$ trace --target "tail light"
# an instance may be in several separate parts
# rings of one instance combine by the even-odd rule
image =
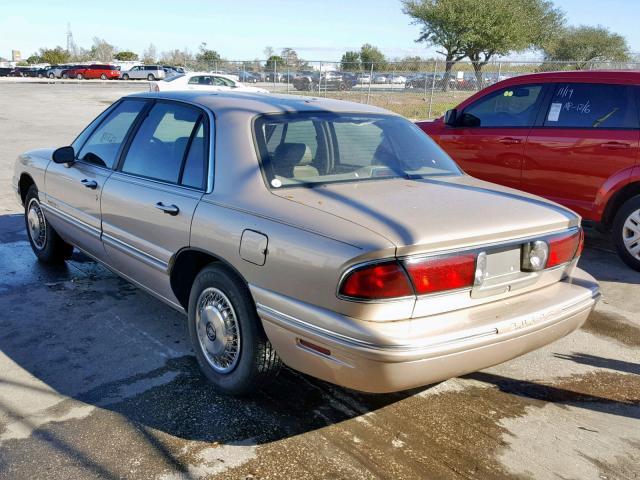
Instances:
[[[436,257],[414,260],[407,260],[404,265],[411,279],[417,294],[426,294],[469,287],[473,286],[476,272],[476,261],[477,253],[442,257]]]
[[[340,288],[340,294],[346,297],[369,300],[378,299],[384,299],[408,296],[414,295],[414,291],[404,270],[396,260],[388,262],[382,263],[362,267],[354,270],[347,275],[343,281]]]
[[[571,233],[550,237],[548,241],[549,245],[549,256],[546,268],[550,268],[556,266],[566,263],[572,260],[581,253],[583,242],[583,232],[581,228],[579,230]]]

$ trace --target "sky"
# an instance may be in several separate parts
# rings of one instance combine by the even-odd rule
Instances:
[[[140,54],[153,42],[158,52],[188,48],[192,53],[203,42],[229,60],[250,60],[264,57],[264,48],[271,45],[277,53],[285,47],[294,48],[303,59],[337,61],[345,50],[358,50],[363,43],[375,44],[390,58],[412,55],[428,56],[434,54],[434,49],[415,42],[420,30],[402,10],[400,0],[208,0],[113,0],[105,1],[67,0],[63,2],[25,0],[21,1],[4,0],[0,6],[0,57],[10,58],[12,49],[20,50],[24,59],[42,47],[66,46],[67,23],[71,24],[75,44],[89,49],[94,37],[101,37],[121,50],[131,50]],[[640,29],[636,26],[640,14],[640,0],[556,0],[555,4],[565,11],[569,25],[602,25],[626,37],[632,52],[640,52]]]

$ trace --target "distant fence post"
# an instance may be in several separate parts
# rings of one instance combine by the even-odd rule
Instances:
[[[288,64],[287,66],[287,94],[291,93],[290,92],[290,68]]]
[[[276,82],[277,84],[277,60],[274,60],[273,80],[274,85],[274,89],[278,88],[277,87]]]
[[[435,87],[435,83],[437,67],[437,60],[435,60],[434,63],[433,74],[431,88],[431,93],[430,97],[428,115],[428,119],[431,119],[432,115],[432,110],[433,102]],[[426,78],[425,80],[425,86],[426,84]]]
[[[496,80],[499,81],[500,81],[502,66],[502,62],[499,62],[498,65],[498,75]]]
[[[370,75],[368,88],[367,99],[367,104],[370,104],[371,85],[373,82],[373,63],[372,61],[370,68]]]

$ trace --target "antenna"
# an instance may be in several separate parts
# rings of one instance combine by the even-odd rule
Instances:
[[[69,21],[67,25],[66,42],[66,49],[69,53],[73,53],[74,49],[74,47],[73,34],[72,34],[70,22]]]

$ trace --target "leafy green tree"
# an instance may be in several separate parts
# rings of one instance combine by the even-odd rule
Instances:
[[[68,51],[59,46],[52,49],[41,48],[39,55],[43,63],[48,63],[52,65],[62,64],[69,63],[71,55]]]
[[[385,70],[387,61],[383,53],[376,47],[370,44],[364,44],[361,48],[360,53],[360,57],[362,68],[366,71],[370,71],[373,64],[373,69],[380,70]]]
[[[42,63],[42,60],[40,56],[36,54],[33,54],[26,59],[26,63],[30,65]]]
[[[121,51],[117,53],[114,55],[114,59],[120,61],[135,61],[139,58],[137,54],[131,51],[124,50],[126,51]]]
[[[361,64],[360,53],[356,51],[347,51],[342,55],[341,62],[341,71],[358,71],[362,68]]]
[[[546,0],[448,0],[403,0],[404,12],[413,18],[413,23],[421,25],[421,36],[416,40],[442,48],[438,52],[445,56],[445,77],[443,82],[444,88],[448,88],[451,68],[466,56],[471,60],[478,82],[482,82],[482,69],[495,55],[505,55],[513,51],[521,51],[548,43],[553,34],[559,30],[564,21],[563,13],[555,8],[551,2]]]
[[[546,61],[560,61],[575,62],[574,68],[583,69],[592,61],[626,61],[630,59],[629,49],[626,39],[622,36],[612,32],[601,26],[580,26],[565,28],[557,38],[551,39],[543,48]]]
[[[285,67],[285,63],[284,59],[280,56],[276,55],[272,55],[266,60],[265,71],[279,71]]]
[[[207,70],[211,70],[215,69],[217,65],[222,59],[218,52],[214,50],[207,48],[207,43],[203,41],[200,45],[199,50],[196,56],[196,61],[200,69]]]

